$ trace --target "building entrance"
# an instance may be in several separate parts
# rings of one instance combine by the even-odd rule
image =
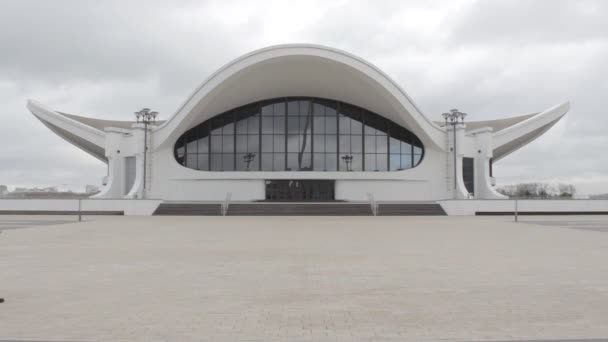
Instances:
[[[333,201],[335,198],[335,180],[266,180],[265,183],[266,200],[273,201]]]

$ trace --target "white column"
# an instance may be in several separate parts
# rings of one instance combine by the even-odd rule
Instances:
[[[136,172],[134,184],[125,197],[127,198],[134,199],[135,198],[140,199],[144,198],[144,191],[143,187],[144,175],[144,124],[132,124],[132,130],[131,149],[132,153],[131,156],[136,156]]]
[[[475,164],[475,180],[476,198],[483,199],[506,199],[508,197],[497,192],[492,184],[492,180],[490,174],[490,160],[493,156],[493,146],[492,142],[493,138],[493,130],[489,127],[476,130],[472,133],[475,139],[475,145],[477,150],[477,154]]]
[[[454,126],[449,126],[447,133],[448,159],[449,169],[447,170],[448,174],[448,191],[452,199],[464,199],[468,198],[468,192],[464,184],[462,168],[463,166],[462,162],[465,139],[465,126],[461,124]],[[454,146],[454,134],[456,134],[456,145]],[[454,148],[456,149],[456,158],[454,161]],[[454,182],[454,177],[456,177],[456,185]]]

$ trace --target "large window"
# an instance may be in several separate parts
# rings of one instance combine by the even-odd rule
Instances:
[[[184,133],[175,144],[175,157],[180,164],[193,169],[208,171],[392,171],[409,169],[419,164],[424,154],[424,149],[419,139],[408,130],[370,111],[339,101],[315,98],[291,97],[258,102],[228,111],[198,125]]]

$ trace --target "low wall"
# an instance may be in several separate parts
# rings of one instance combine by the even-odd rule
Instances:
[[[532,214],[545,215],[553,215],[562,214],[566,215],[589,214],[608,214],[608,200],[541,200],[519,199],[517,202],[517,210],[522,215]],[[515,210],[515,200],[507,199],[509,200],[443,200],[438,202],[448,215],[488,215],[513,214]]]
[[[79,208],[79,204],[77,199],[0,199],[0,214],[68,214],[75,214]],[[82,199],[80,211],[91,214],[113,214],[136,215],[151,215],[162,201],[160,200],[148,200],[106,199]]]

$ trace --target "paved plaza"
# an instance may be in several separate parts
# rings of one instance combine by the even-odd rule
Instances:
[[[496,341],[569,339],[598,340],[608,337],[608,217],[521,217],[523,222],[513,223],[511,217],[87,217],[79,224],[74,217],[0,216],[0,297],[7,299],[0,307],[0,340],[57,341]]]

